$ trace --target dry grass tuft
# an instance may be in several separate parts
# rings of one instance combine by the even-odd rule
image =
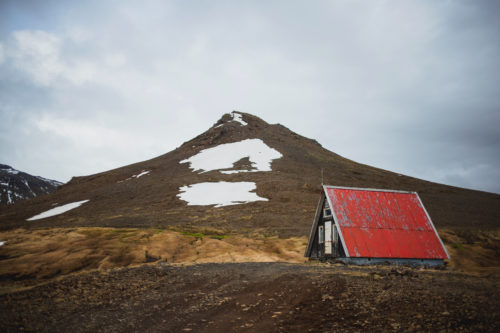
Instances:
[[[492,230],[481,230],[475,231],[469,230],[459,231],[455,231],[448,229],[443,229],[438,231],[446,246],[451,258],[449,265],[452,269],[465,272],[474,273],[482,275],[500,275],[500,229]]]
[[[304,262],[303,253],[307,240],[303,237],[284,239],[262,237],[253,239],[237,235],[225,235],[221,230],[213,229],[194,230],[179,232],[170,230],[148,229],[82,228],[53,228],[34,230],[18,229],[0,232],[0,240],[7,242],[0,249],[0,279],[5,285],[15,281],[48,279],[58,276],[91,269],[102,269],[131,266],[160,261],[171,263],[234,262]]]

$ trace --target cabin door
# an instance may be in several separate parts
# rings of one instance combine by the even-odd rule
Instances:
[[[327,221],[324,223],[325,235],[325,255],[331,255],[332,253],[332,223],[331,221]]]
[[[338,257],[339,256],[339,252],[338,250],[339,246],[338,239],[338,232],[337,228],[334,223],[332,229],[333,237],[332,235],[333,241],[332,239],[333,247],[333,255],[334,257]]]

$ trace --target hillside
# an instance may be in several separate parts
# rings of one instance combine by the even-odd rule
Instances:
[[[500,195],[437,184],[357,163],[324,149],[318,142],[301,136],[279,124],[271,125],[255,116],[244,113],[226,114],[205,132],[170,152],[152,159],[90,176],[76,177],[50,194],[3,208],[0,212],[0,228],[4,230],[22,227],[79,227],[83,226],[104,227],[167,227],[185,230],[201,228],[246,234],[257,232],[264,235],[277,235],[281,237],[303,236],[308,233],[320,193],[321,169],[324,169],[324,183],[333,185],[418,191],[437,228],[448,228],[455,231],[498,228],[500,219]],[[27,220],[45,211],[78,201],[80,206],[56,216]],[[231,193],[231,198],[216,198],[220,192]],[[189,206],[187,201],[204,204]],[[218,163],[210,165],[210,157]],[[233,158],[234,165],[226,165]],[[242,205],[234,203],[251,201]]]
[[[45,194],[50,193],[63,183],[56,181],[37,176],[33,176],[27,173],[15,169],[7,165],[0,164],[0,204],[12,204],[17,201],[29,199]]]
[[[500,196],[428,182],[353,162],[323,148],[316,142],[294,133],[281,125],[271,125],[249,114],[234,113],[225,115],[205,132],[174,150],[157,158],[86,177],[77,177],[46,195],[0,207],[0,328],[1,332],[36,331],[158,331],[235,332],[374,331],[494,331],[499,325],[498,309],[500,229]],[[444,268],[436,269],[383,266],[357,266],[309,261],[303,256],[316,205],[321,193],[321,168],[327,184],[418,191],[427,208],[451,257]]]

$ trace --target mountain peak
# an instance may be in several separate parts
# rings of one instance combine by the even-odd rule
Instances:
[[[247,139],[252,139],[257,138],[262,140],[267,143],[274,141],[281,142],[285,142],[289,140],[303,140],[320,147],[322,146],[315,140],[304,137],[292,131],[286,127],[280,124],[270,124],[255,115],[234,110],[230,113],[226,113],[211,127],[206,131],[191,140],[186,142],[181,145],[182,149],[188,146],[192,148],[207,148],[215,145],[241,141]]]
[[[247,117],[251,115],[245,114],[241,112],[234,110],[230,113],[227,113],[222,116],[216,123],[213,127],[219,127],[232,122],[237,123],[241,126],[247,126],[248,124],[247,122],[243,120],[243,117]]]
[[[262,129],[267,128],[271,126],[275,126],[268,123],[262,119],[254,115],[235,110],[230,113],[225,113],[210,129],[225,127],[229,129],[238,129],[242,130],[245,129],[249,130]]]
[[[83,226],[138,227],[214,228],[228,232],[248,232],[256,230],[286,237],[307,234],[314,214],[322,183],[340,186],[418,191],[437,227],[450,227],[473,223],[475,227],[494,226],[500,218],[500,196],[446,186],[409,177],[354,162],[325,149],[315,141],[304,137],[279,124],[271,125],[256,116],[238,111],[225,114],[206,131],[172,151],[155,158],[89,176],[75,178],[51,194],[13,205],[9,212],[0,215],[0,227],[7,228],[25,226],[55,226],[68,227]],[[77,203],[88,199],[84,205],[59,215],[28,222],[25,220],[55,207]],[[464,211],[464,202],[480,202],[482,205],[471,205]],[[481,210],[487,206],[488,215]]]
[[[10,165],[0,164],[0,169],[12,169],[12,167],[8,166]]]
[[[40,195],[50,193],[63,183],[56,181],[37,176],[33,176],[15,169],[8,165],[4,164],[0,164],[0,204],[11,204],[19,200],[30,199]]]
[[[240,141],[245,139],[258,138],[260,134],[259,131],[268,127],[271,126],[261,119],[250,114],[237,111],[233,111],[230,113],[226,113],[211,127],[206,131],[191,140],[184,143],[181,147],[190,146],[193,148],[200,147],[209,147],[218,144]]]

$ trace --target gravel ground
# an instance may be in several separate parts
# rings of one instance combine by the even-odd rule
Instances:
[[[32,331],[53,332],[115,332],[120,331],[163,332],[231,332],[235,331],[264,332],[413,331],[434,331],[498,332],[500,328],[500,303],[498,278],[479,277],[446,271],[388,267],[351,267],[338,264],[229,263],[225,264],[172,265],[161,264],[104,271],[93,271],[69,276],[25,290],[0,295],[0,332]]]

